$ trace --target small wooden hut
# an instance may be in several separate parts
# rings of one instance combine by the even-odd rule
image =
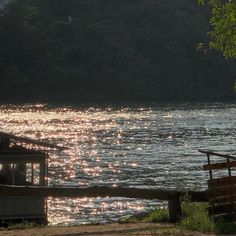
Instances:
[[[33,140],[28,138],[20,137],[11,134],[0,132],[0,185],[23,186],[47,186],[47,159],[48,153],[45,148],[43,151],[38,148],[32,148],[33,146],[36,147],[61,148],[58,146]],[[46,197],[28,196],[0,196],[0,222],[11,222],[32,221],[39,223],[47,223],[47,210]],[[25,146],[31,145],[31,148]]]

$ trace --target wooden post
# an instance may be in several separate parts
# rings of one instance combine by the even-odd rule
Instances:
[[[231,169],[230,164],[229,166],[230,161],[229,157],[227,157],[228,171],[229,178],[231,175]]]
[[[210,159],[210,154],[207,154],[207,158],[208,164],[209,166],[211,164]],[[213,179],[212,172],[212,170],[209,170],[210,179]]]
[[[9,148],[10,142],[9,138],[4,136],[5,135],[0,135],[0,150],[7,150]]]
[[[176,222],[180,220],[180,218],[182,215],[181,201],[179,197],[178,198],[170,200],[168,202],[169,218],[170,222]]]

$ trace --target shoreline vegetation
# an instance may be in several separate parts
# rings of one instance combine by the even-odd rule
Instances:
[[[182,204],[182,216],[179,222],[175,226],[182,231],[193,231],[202,233],[223,234],[236,234],[236,224],[231,220],[221,217],[214,219],[209,215],[208,211],[208,207],[209,207],[208,203],[204,203],[190,202],[187,198]],[[165,208],[158,208],[156,209],[151,209],[147,215],[143,217],[135,216],[128,218],[126,221],[130,223],[138,222],[155,223],[163,223],[168,224],[169,222],[168,210]]]

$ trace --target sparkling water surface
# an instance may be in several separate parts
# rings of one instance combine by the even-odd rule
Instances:
[[[2,131],[8,132],[65,146],[71,149],[51,152],[49,162],[49,186],[92,186],[96,185],[115,186],[126,186],[143,188],[186,189],[202,190],[206,188],[207,173],[202,170],[202,165],[206,163],[206,157],[197,151],[200,149],[209,149],[231,154],[235,154],[236,124],[236,104],[184,104],[112,106],[52,106],[44,104],[26,105],[0,105],[0,125]],[[156,201],[148,201],[137,199],[115,198],[84,198],[80,199],[62,198],[48,198],[49,224],[75,225],[89,223],[101,223],[115,221],[122,216],[132,214],[163,203]]]

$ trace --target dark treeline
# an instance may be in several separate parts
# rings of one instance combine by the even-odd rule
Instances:
[[[196,50],[198,43],[207,41],[206,33],[209,29],[209,19],[207,9],[200,8],[195,0],[19,0],[11,2],[0,14],[0,76],[1,80],[0,93],[0,102],[22,102],[47,101],[56,102],[99,101],[209,101],[232,100],[236,97],[233,88],[236,72],[236,63],[232,60],[226,60],[220,55],[214,52],[208,52],[205,56],[202,51]]]

